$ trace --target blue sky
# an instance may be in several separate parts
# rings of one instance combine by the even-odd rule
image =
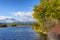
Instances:
[[[21,19],[22,17],[24,18],[25,16],[28,17],[28,15],[26,15],[32,13],[33,8],[35,4],[38,5],[39,4],[39,0],[0,0],[0,16],[4,16],[0,18],[7,17],[9,17],[7,16],[11,17],[19,19],[19,18],[22,20],[23,20],[23,21],[28,19],[27,17],[27,19]],[[23,16],[21,16],[21,15],[22,15]],[[19,16],[19,15],[20,15],[20,16]]]

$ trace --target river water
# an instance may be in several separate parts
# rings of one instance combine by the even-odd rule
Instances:
[[[0,40],[39,40],[39,34],[38,34],[35,32],[34,31],[31,26],[19,26],[21,27],[17,26],[19,27],[10,27],[0,28]]]

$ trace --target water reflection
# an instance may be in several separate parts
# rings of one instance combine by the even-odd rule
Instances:
[[[0,28],[0,40],[39,40],[39,35],[33,31],[34,30],[30,27],[32,26],[22,26],[20,27],[10,27],[4,28]]]

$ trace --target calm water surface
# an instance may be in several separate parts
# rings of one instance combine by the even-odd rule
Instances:
[[[20,27],[12,27],[0,28],[0,40],[38,40],[39,38],[38,34],[34,32],[32,28],[30,27],[32,26],[22,26]]]

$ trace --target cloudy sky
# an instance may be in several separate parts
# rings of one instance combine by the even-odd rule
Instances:
[[[20,21],[34,21],[34,19],[32,17],[33,9],[34,5],[38,5],[39,4],[39,0],[0,0],[0,20],[7,18],[14,18]]]

